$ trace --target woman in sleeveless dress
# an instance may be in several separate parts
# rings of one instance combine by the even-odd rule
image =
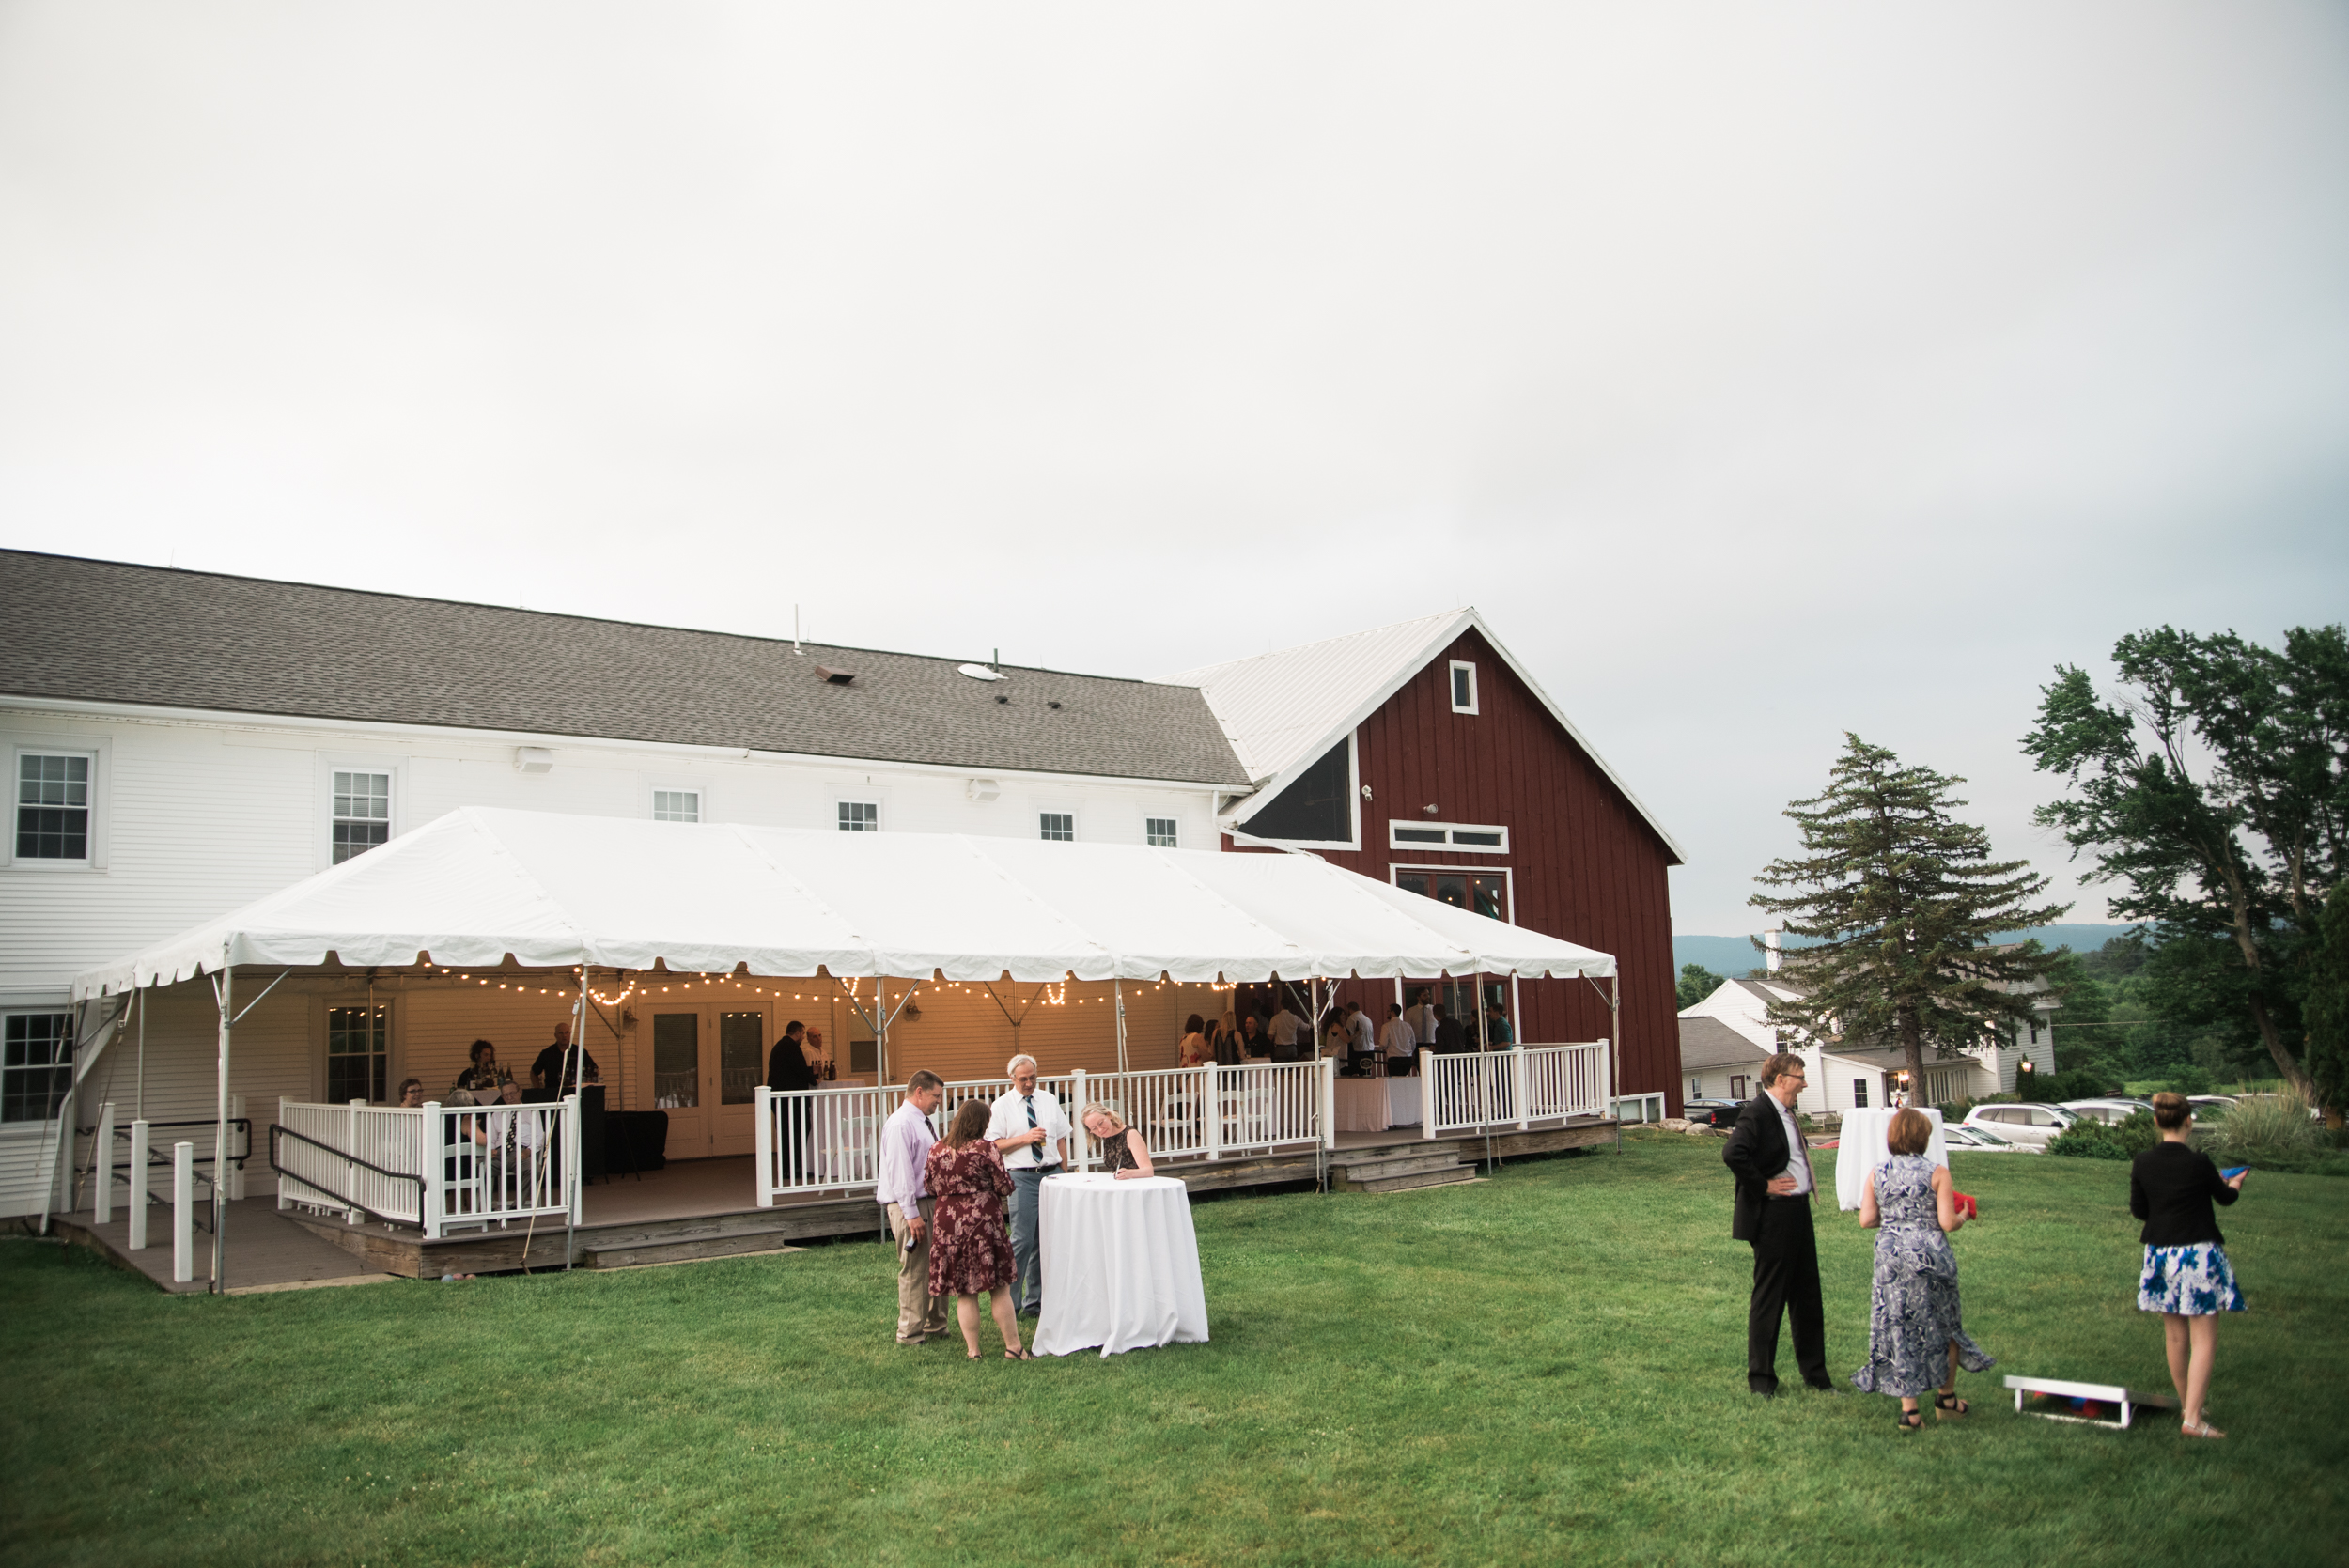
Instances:
[[[1861,1202],[1860,1224],[1878,1231],[1874,1271],[1869,1358],[1851,1379],[1859,1390],[1900,1397],[1899,1430],[1905,1434],[1921,1428],[1920,1396],[1932,1389],[1937,1418],[1964,1417],[1971,1406],[1955,1393],[1958,1367],[1981,1373],[1996,1363],[1963,1329],[1955,1262],[1947,1236],[1962,1225],[1948,1171],[1924,1157],[1933,1127],[1922,1112],[1906,1108],[1894,1116],[1888,1130],[1889,1157],[1873,1171]]]
[[[1147,1178],[1155,1173],[1146,1141],[1139,1131],[1128,1126],[1108,1105],[1097,1102],[1086,1107],[1080,1118],[1089,1134],[1102,1146],[1103,1168],[1118,1179]]]
[[[1005,1359],[1029,1360],[1033,1355],[1021,1346],[1013,1300],[1014,1256],[1006,1230],[1003,1200],[1016,1187],[993,1143],[984,1136],[989,1121],[989,1105],[975,1099],[965,1102],[957,1112],[946,1138],[931,1146],[925,1168],[926,1182],[937,1203],[929,1251],[929,1291],[934,1296],[957,1296],[957,1313],[970,1359],[979,1358],[978,1297],[989,1296],[989,1312],[1003,1338]]]
[[[1195,1014],[1188,1017],[1184,1025],[1185,1032],[1179,1047],[1179,1065],[1184,1068],[1192,1068],[1204,1064],[1211,1060],[1211,1048],[1206,1033],[1203,1017]]]

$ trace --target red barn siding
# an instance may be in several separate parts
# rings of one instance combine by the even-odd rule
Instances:
[[[1621,979],[1621,1094],[1664,1093],[1670,1113],[1680,1110],[1676,999],[1672,952],[1667,846],[1633,806],[1478,633],[1470,630],[1425,666],[1356,730],[1359,775],[1374,798],[1361,802],[1361,851],[1317,851],[1334,863],[1384,881],[1395,863],[1510,870],[1517,924],[1617,956]],[[1604,1037],[1610,1027],[1605,998],[1587,981],[1521,982],[1517,1038],[1543,1043]],[[1387,848],[1390,819],[1502,825],[1510,830],[1510,851],[1503,856]],[[1449,664],[1455,659],[1476,665],[1479,714],[1452,712]],[[1392,986],[1364,983],[1344,988],[1383,1020]]]

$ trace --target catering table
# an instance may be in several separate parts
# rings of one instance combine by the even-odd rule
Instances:
[[[1382,1131],[1397,1126],[1419,1126],[1423,1120],[1420,1080],[1417,1077],[1396,1076],[1384,1078],[1336,1078],[1333,1083],[1335,1129],[1341,1131]]]
[[[1038,1189],[1043,1305],[1032,1344],[1036,1354],[1061,1356],[1098,1345],[1103,1358],[1137,1347],[1208,1342],[1208,1327],[1187,1187],[1177,1178],[1157,1177],[1119,1180],[1104,1172],[1047,1177]]]
[[[1896,1111],[1890,1109],[1854,1110],[1843,1113],[1836,1154],[1837,1202],[1841,1210],[1859,1210],[1865,1183],[1871,1172],[1890,1155],[1886,1130]],[[1920,1111],[1932,1123],[1932,1136],[1925,1154],[1934,1163],[1947,1168],[1949,1158],[1938,1109],[1920,1107]]]

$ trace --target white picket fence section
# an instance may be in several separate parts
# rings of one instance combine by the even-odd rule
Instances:
[[[1087,1104],[1103,1103],[1145,1135],[1155,1160],[1214,1159],[1322,1144],[1330,1138],[1332,1062],[1298,1063],[1041,1076],[1037,1083],[1059,1098],[1072,1125],[1068,1161],[1075,1170],[1091,1171],[1100,1163],[1100,1151],[1081,1122]],[[903,1099],[903,1086],[776,1092],[761,1087],[755,1095],[755,1184],[759,1206],[771,1206],[779,1197],[871,1189],[878,1177],[879,1128]],[[941,1137],[957,1110],[968,1100],[990,1102],[1012,1088],[1006,1078],[949,1083],[932,1123]]]
[[[578,1101],[572,1096],[558,1103],[464,1108],[429,1103],[419,1109],[322,1105],[282,1100],[270,1158],[279,1179],[279,1203],[415,1225],[431,1240],[457,1230],[540,1219],[579,1220],[581,1201]]]
[[[1611,1106],[1607,1041],[1529,1046],[1501,1051],[1443,1055],[1424,1051],[1421,1056],[1422,1130],[1424,1139],[1505,1129],[1525,1130],[1538,1123],[1581,1116],[1605,1117]]]

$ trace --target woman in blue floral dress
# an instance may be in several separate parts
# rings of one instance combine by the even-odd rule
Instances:
[[[1933,1389],[1937,1418],[1965,1416],[1971,1405],[1955,1394],[1957,1369],[1983,1372],[1996,1363],[1963,1329],[1955,1261],[1946,1234],[1963,1225],[1947,1169],[1925,1157],[1933,1126],[1921,1112],[1906,1108],[1891,1120],[1887,1136],[1890,1156],[1875,1169],[1863,1192],[1859,1221],[1879,1233],[1875,1260],[1869,1358],[1851,1379],[1856,1389],[1900,1397],[1899,1430],[1905,1434],[1921,1427],[1921,1395]]]
[[[2225,1435],[2206,1421],[2203,1408],[2211,1374],[2217,1313],[2246,1310],[2225,1252],[2213,1204],[2231,1205],[2238,1197],[2246,1172],[2223,1179],[2208,1156],[2191,1148],[2192,1109],[2183,1095],[2163,1092],[2152,1102],[2162,1141],[2132,1161],[2130,1194],[2131,1214],[2145,1222],[2139,1236],[2145,1250],[2137,1302],[2141,1311],[2163,1313],[2169,1367],[2182,1404],[2183,1435],[2217,1439]]]

